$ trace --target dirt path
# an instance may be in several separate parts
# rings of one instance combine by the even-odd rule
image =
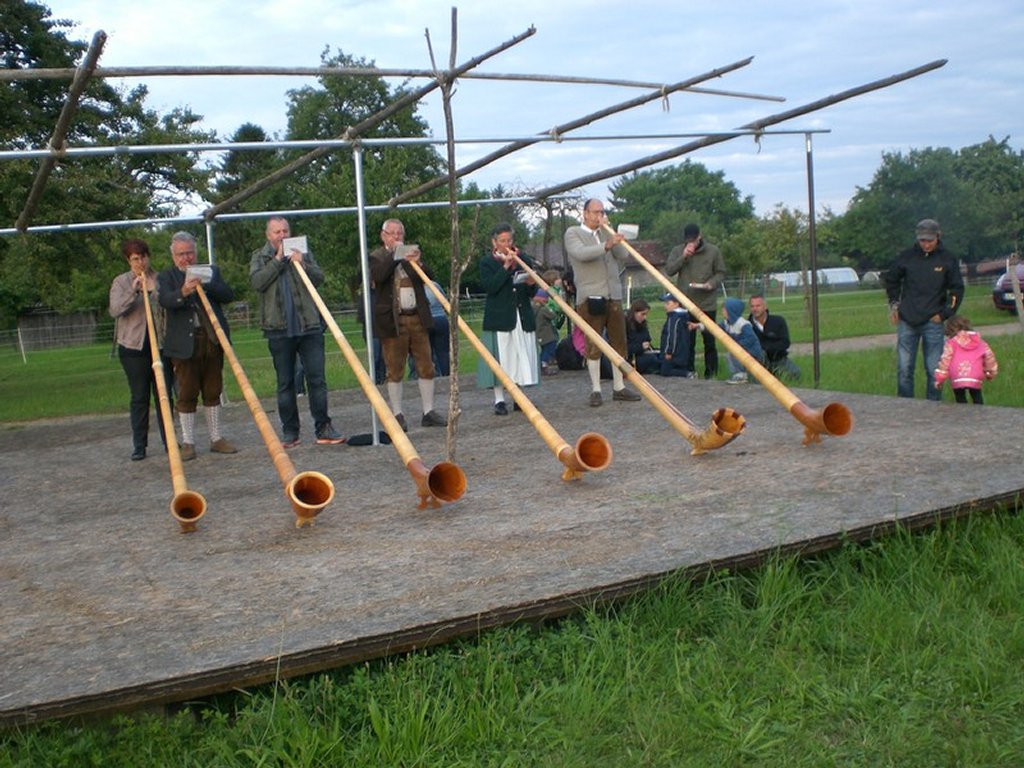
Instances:
[[[893,333],[828,340],[821,340],[820,345],[821,352],[835,352],[854,351],[882,347],[890,347],[895,348],[897,336]],[[980,328],[982,335],[986,337],[1011,334],[1021,331],[1021,324],[1015,321],[1008,323],[984,326]],[[810,355],[813,351],[811,342],[793,343],[789,352],[794,355]]]

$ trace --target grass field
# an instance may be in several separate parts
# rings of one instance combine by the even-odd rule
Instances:
[[[111,343],[96,344],[32,352],[24,360],[15,347],[0,348],[0,423],[100,413],[126,412],[128,395],[124,375]],[[881,290],[823,294],[819,303],[819,337],[824,340],[893,332]],[[837,390],[885,394],[895,393],[895,351],[881,352],[876,350],[845,358],[828,354],[822,366],[821,388]],[[273,366],[263,335],[256,329],[234,328],[232,346],[255,392],[262,398],[273,398],[275,388]],[[1019,381],[1017,361],[1021,359],[1021,336],[989,338],[1004,372],[986,388],[986,401],[992,404],[1023,406],[1024,396],[1013,383]],[[811,324],[801,298],[791,296],[787,302],[772,297],[769,310],[786,317],[794,343],[812,340]],[[327,380],[332,389],[354,388],[359,384],[330,333],[325,340],[327,355]],[[984,324],[1007,322],[1013,318],[992,308],[990,297],[975,291],[965,301],[964,312],[983,332]],[[367,354],[360,329],[350,313],[337,318],[346,338],[364,362]],[[460,370],[465,374],[475,371],[478,357],[474,349],[464,341],[460,344]],[[649,324],[656,338],[664,321],[663,304],[653,300]],[[225,370],[225,388],[228,398],[236,402],[243,397],[233,374]],[[470,306],[466,318],[479,333],[480,311]],[[807,372],[803,385],[810,381],[811,360],[796,358]],[[919,383],[923,395],[923,375]]]

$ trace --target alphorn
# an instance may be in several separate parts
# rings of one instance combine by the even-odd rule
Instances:
[[[333,483],[324,474],[314,471],[297,472],[266,415],[201,285],[197,285],[197,292],[220,344],[229,362],[272,460],[296,516],[296,527],[312,525],[316,516],[332,501],[335,491]]]
[[[420,501],[418,508],[439,507],[441,502],[451,502],[461,498],[466,488],[466,479],[462,469],[452,462],[441,462],[428,471],[415,449],[371,379],[326,306],[305,270],[300,264],[292,262],[296,272],[302,280],[334,337],[346,360],[352,369],[400,457],[415,482]]]
[[[516,403],[550,449],[565,468],[561,478],[567,481],[581,478],[585,471],[600,471],[608,467],[612,459],[612,450],[608,440],[598,433],[590,432],[582,434],[574,447],[564,440],[526,396],[521,389],[508,375],[494,356],[461,317],[457,318],[459,327],[497,378],[510,393]],[[447,313],[451,314],[450,304],[416,262],[407,261],[414,269],[428,289],[432,291]]]
[[[555,291],[530,267],[518,255],[513,253],[517,262],[539,286],[543,287],[588,338],[593,342],[640,392],[648,401],[692,446],[691,455],[697,455],[722,447],[738,437],[745,427],[745,418],[732,408],[720,408],[715,411],[708,427],[701,431],[653,386],[597,332]]]
[[[144,299],[148,334],[153,362],[152,367],[157,388],[160,410],[160,417],[164,426],[164,434],[174,493],[170,506],[171,515],[178,521],[182,533],[195,532],[197,521],[205,514],[207,505],[205,498],[200,493],[187,489],[184,472],[171,411],[164,372],[147,289],[142,290]]]
[[[803,445],[820,442],[822,434],[837,436],[846,435],[852,429],[853,417],[849,408],[838,402],[829,403],[822,409],[814,410],[801,401],[793,392],[780,381],[715,322],[711,321],[705,313],[670,280],[653,266],[635,249],[627,242],[622,243],[639,264],[653,276],[717,339],[722,342],[737,359],[783,406],[796,419],[805,426]],[[608,224],[604,223],[603,228],[610,233],[615,234]]]

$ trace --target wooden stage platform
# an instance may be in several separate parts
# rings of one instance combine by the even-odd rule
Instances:
[[[392,447],[312,446],[308,411],[301,400],[305,443],[288,454],[298,470],[320,470],[333,480],[338,495],[310,527],[297,529],[280,481],[244,401],[225,407],[224,433],[244,449],[234,457],[208,454],[204,419],[197,418],[200,455],[184,466],[189,488],[206,496],[208,511],[194,534],[182,534],[169,512],[172,479],[153,424],[149,459],[131,463],[128,414],[0,428],[0,578],[4,587],[0,623],[0,725],[182,700],[408,650],[522,619],[566,614],[582,603],[636,592],[670,572],[753,564],[774,551],[818,550],[887,531],[897,520],[914,526],[1016,500],[1024,487],[1019,456],[1000,435],[1021,433],[1024,410],[795,390],[811,408],[838,401],[851,408],[856,422],[850,435],[803,447],[803,428],[760,386],[654,378],[650,380],[701,428],[718,407],[731,406],[747,417],[746,433],[719,451],[692,458],[688,443],[647,403],[612,403],[607,381],[603,408],[589,408],[583,372],[548,378],[528,395],[568,443],[591,430],[607,436],[615,452],[610,468],[570,483],[560,480],[562,467],[522,414],[494,416],[489,391],[464,388],[457,456],[469,484],[463,499],[437,509],[418,510],[414,484]],[[330,394],[335,424],[346,434],[370,431],[370,408],[360,390]],[[445,429],[424,429],[411,417],[409,437],[428,467],[444,459]],[[418,387],[406,385],[406,409],[418,413]],[[446,406],[448,385],[439,381],[437,405]]]

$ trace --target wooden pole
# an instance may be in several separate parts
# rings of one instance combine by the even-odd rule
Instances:
[[[880,89],[913,78],[944,66],[948,60],[940,59],[910,70],[835,94],[787,111],[763,118],[740,127],[739,132],[731,135],[727,133],[703,138],[684,145],[615,167],[607,169],[541,190],[535,194],[540,199],[606,179],[669,160],[688,153],[747,134],[748,130],[758,130],[823,108],[871,91]]]
[[[722,67],[717,68],[672,85],[662,86],[648,94],[597,111],[555,127],[546,132],[536,139],[515,141],[455,171],[454,178],[460,178],[520,149],[530,146],[549,136],[562,134],[590,124],[600,119],[650,102],[681,90],[685,90],[697,83],[723,75],[746,66],[752,61],[753,56]],[[394,206],[425,193],[449,181],[453,174],[433,179],[396,196],[389,201],[389,205]]]
[[[218,214],[236,207],[245,200],[309,164],[336,150],[329,147],[322,147],[313,150],[305,155],[289,163],[222,202],[209,208],[203,215],[207,221],[214,219]],[[429,84],[400,98],[388,106],[354,126],[348,127],[342,135],[336,138],[344,140],[352,140],[376,126],[398,111],[416,103],[433,90],[440,87],[441,83],[436,80]],[[536,30],[532,25],[528,30],[453,69],[452,75],[456,76],[477,66],[481,63],[535,34]]]
[[[56,154],[45,157],[41,164],[23,209],[16,222],[16,229],[24,235],[35,211],[47,182],[59,158],[59,154],[64,145],[68,128],[77,109],[80,98],[100,57],[107,38],[106,33],[101,30],[95,34],[81,66],[76,69],[74,77],[53,134],[48,143],[48,148]]]

